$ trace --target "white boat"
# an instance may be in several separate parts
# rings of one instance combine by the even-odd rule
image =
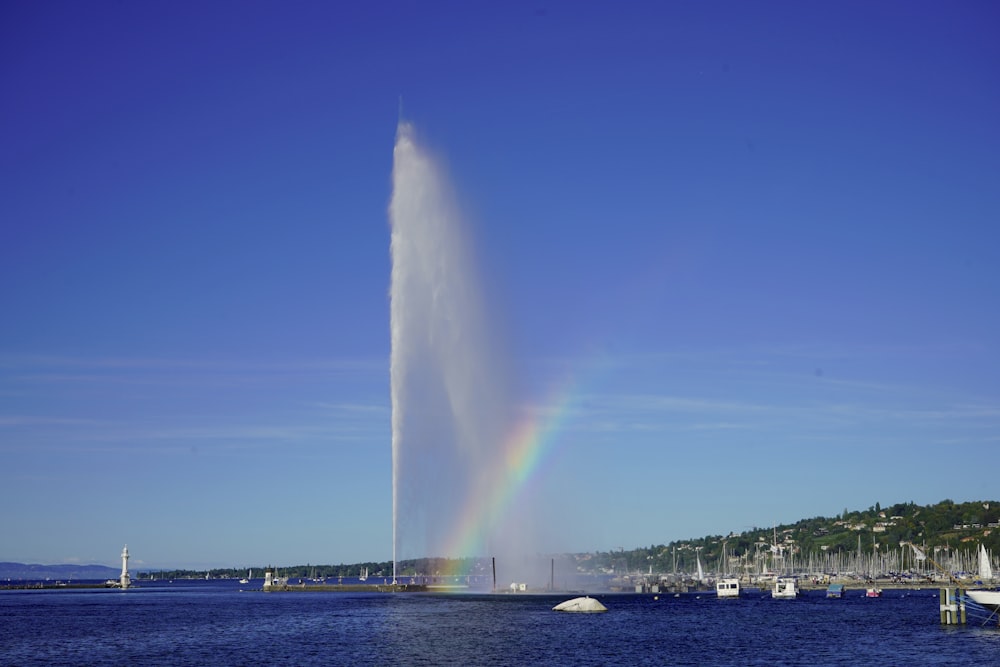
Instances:
[[[994,577],[990,557],[983,544],[980,544],[979,557],[979,577],[982,581],[987,582],[992,581]]]
[[[369,571],[367,567],[366,567],[364,568],[363,568],[358,578],[360,582],[365,582],[367,579],[369,575]]]
[[[740,584],[738,579],[734,578],[723,578],[716,583],[717,598],[738,598],[740,594]]]
[[[772,598],[777,599],[793,599],[797,597],[797,588],[796,579],[789,577],[778,577],[775,582],[772,591]]]
[[[967,590],[966,595],[977,604],[985,608],[994,612],[1000,612],[1000,591],[980,590]]]
[[[240,585],[241,584],[248,584],[252,578],[252,569],[250,569],[246,578],[243,578],[239,580]]]
[[[866,598],[880,598],[882,594],[882,590],[877,585],[876,580],[877,574],[875,570],[875,565],[877,557],[877,545],[875,541],[875,534],[873,530],[873,545],[872,568],[870,581],[871,585],[866,588]],[[861,537],[859,532],[859,554],[860,552]]]

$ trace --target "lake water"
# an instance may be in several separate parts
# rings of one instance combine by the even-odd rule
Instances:
[[[865,599],[861,591],[850,591],[844,600],[827,600],[823,591],[810,592],[796,600],[780,601],[752,592],[737,600],[717,600],[713,594],[596,595],[610,610],[602,614],[567,614],[550,611],[552,606],[574,595],[378,594],[240,591],[236,582],[145,583],[138,589],[0,591],[0,665],[702,665],[1000,665],[1000,629],[991,625],[940,626],[937,590],[911,591],[887,590],[881,599]]]

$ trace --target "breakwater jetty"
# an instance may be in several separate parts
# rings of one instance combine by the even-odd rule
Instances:
[[[6,582],[0,584],[0,590],[46,590],[85,589],[100,589],[112,587],[104,583],[75,583],[53,582]]]
[[[442,590],[431,586],[412,584],[307,584],[304,582],[296,584],[273,584],[257,590],[261,590],[265,592],[313,592],[346,593],[368,592],[373,593],[424,592]]]

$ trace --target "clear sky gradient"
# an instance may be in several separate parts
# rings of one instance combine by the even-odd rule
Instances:
[[[574,498],[540,550],[581,551],[645,545],[890,503],[997,498],[1000,412],[1000,10],[994,2],[505,2],[501,3],[15,2],[0,7],[0,499],[4,510],[0,561],[114,563],[127,541],[134,568],[352,562],[391,559],[388,206],[394,134],[400,109],[447,166],[476,243],[477,259],[527,407],[543,415],[557,386],[573,394],[530,483],[534,492]]]

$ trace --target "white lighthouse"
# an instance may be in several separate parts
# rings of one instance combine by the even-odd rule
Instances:
[[[120,587],[123,589],[127,589],[130,584],[130,577],[128,571],[128,565],[127,565],[129,557],[128,549],[126,544],[121,554],[122,560],[122,571],[120,577]]]

